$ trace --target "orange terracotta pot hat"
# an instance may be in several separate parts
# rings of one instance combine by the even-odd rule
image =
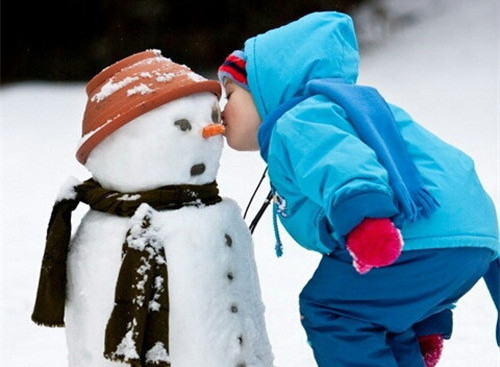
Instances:
[[[121,60],[104,69],[87,83],[86,90],[88,97],[82,124],[82,137],[76,156],[79,162],[84,164],[93,148],[108,136],[122,126],[139,116],[161,105],[187,95],[203,92],[210,92],[216,94],[219,99],[221,95],[221,87],[219,82],[207,79],[195,73],[188,66],[177,64],[163,56],[159,50],[148,50],[132,55]]]

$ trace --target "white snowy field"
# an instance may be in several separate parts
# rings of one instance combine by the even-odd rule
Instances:
[[[86,100],[83,83],[22,83],[0,88],[1,115],[1,325],[0,366],[5,367],[67,367],[64,329],[52,329],[36,326],[30,319],[35,295],[49,214],[60,185],[71,175],[85,180],[89,175],[85,168],[79,165],[74,156],[80,132],[80,124]],[[435,4],[440,11],[432,11],[425,6],[415,7],[416,20],[413,24],[403,27],[394,18],[375,46],[363,53],[359,83],[374,85],[390,101],[402,106],[425,127],[463,150],[475,159],[478,173],[500,211],[500,168],[499,5],[497,0],[436,0],[425,2]],[[281,230],[284,247],[284,256],[278,259],[274,253],[274,240],[269,209],[254,233],[255,251],[263,293],[269,332],[278,367],[316,366],[299,321],[297,296],[315,268],[320,256],[300,248]],[[481,280],[456,306],[453,338],[447,342],[439,367],[500,366],[500,355],[494,339],[494,326],[497,314]],[[244,210],[265,165],[257,153],[238,153],[226,147],[223,154],[218,179],[222,195],[234,198]],[[261,189],[247,219],[251,219],[268,190],[267,182]],[[86,209],[82,204],[73,216],[75,228]]]

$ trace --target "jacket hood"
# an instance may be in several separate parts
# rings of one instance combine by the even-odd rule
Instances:
[[[295,96],[300,95],[307,81],[319,78],[341,78],[350,83],[355,83],[358,75],[359,54],[352,18],[345,14],[336,12],[317,12],[312,13],[284,26],[276,28],[246,40],[244,50],[247,57],[246,66],[249,88],[261,118],[265,117],[280,104]]]

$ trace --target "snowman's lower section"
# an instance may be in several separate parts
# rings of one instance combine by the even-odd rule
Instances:
[[[235,202],[225,198],[220,204],[202,208],[187,207],[178,210],[154,213],[153,223],[165,248],[169,278],[170,322],[170,340],[169,353],[173,367],[269,367],[273,365],[273,357],[265,326],[264,313],[253,249],[252,239]],[[91,211],[84,219],[72,244],[69,260],[69,290],[66,321],[70,366],[116,366],[117,362],[108,362],[102,357],[105,327],[113,306],[114,290],[121,262],[122,244],[130,221]]]
[[[263,318],[264,309],[261,298],[257,272],[254,260],[252,240],[244,223],[240,218],[239,208],[231,201],[227,200],[203,210],[188,208],[180,209],[179,213],[165,212],[160,214],[161,223],[170,224],[163,226],[161,233],[165,246],[169,272],[169,288],[171,307],[171,332],[170,351],[173,366],[211,366],[215,367],[272,366],[272,358]]]
[[[113,307],[115,287],[121,262],[121,256],[122,246],[129,223],[129,219],[120,218],[106,214],[90,211],[84,218],[71,244],[68,260],[68,279],[66,309],[66,332],[69,362],[70,367],[80,366],[93,367],[116,366],[117,364],[104,359],[103,355],[104,345],[104,331]]]

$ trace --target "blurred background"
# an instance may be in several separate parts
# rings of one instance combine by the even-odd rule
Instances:
[[[203,1],[181,0],[61,0],[27,2],[11,0],[3,0],[1,4],[1,84],[30,80],[57,81],[87,81],[103,68],[128,55],[150,48],[161,49],[165,56],[172,58],[175,62],[186,64],[199,73],[215,70],[227,54],[242,47],[245,39],[291,21],[312,11],[333,10],[341,11],[356,17],[360,46],[367,45],[382,34],[384,29],[412,21],[412,7],[436,7],[438,0],[421,0],[410,6],[408,0],[399,3],[395,0],[284,0],[270,1],[266,0],[240,1],[221,0]]]

